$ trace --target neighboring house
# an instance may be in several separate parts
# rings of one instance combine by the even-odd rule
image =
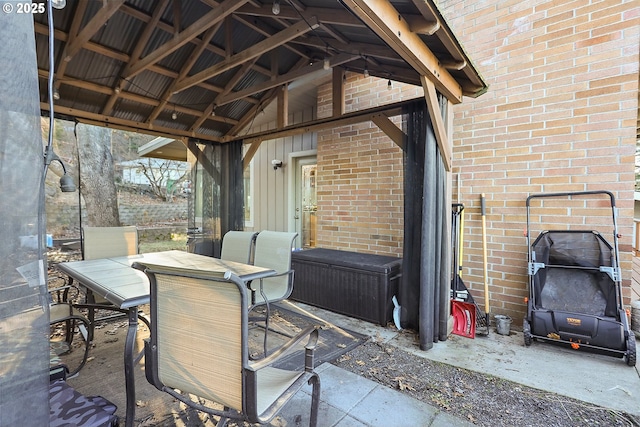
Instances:
[[[146,185],[151,185],[149,176],[162,187],[166,186],[167,182],[176,181],[184,177],[189,170],[189,164],[186,162],[151,158],[145,158],[141,159],[121,162],[116,165],[116,172],[121,178],[123,184]]]

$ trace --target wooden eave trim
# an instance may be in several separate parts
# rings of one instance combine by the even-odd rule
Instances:
[[[452,103],[457,104],[462,102],[462,87],[451,75],[446,68],[442,66],[437,58],[424,43],[417,34],[412,32],[407,22],[387,0],[342,0],[345,4],[409,64],[421,75],[425,76],[434,83],[437,89],[449,99]]]

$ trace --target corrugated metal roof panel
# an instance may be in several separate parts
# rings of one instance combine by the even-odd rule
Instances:
[[[220,25],[211,42],[188,71],[187,78],[231,58],[235,60],[230,68],[178,93],[167,92],[200,42],[189,39],[180,44],[181,36],[176,36],[212,11],[220,3],[197,0],[169,1],[164,11],[155,11],[161,2],[153,0],[129,0],[88,38],[66,64],[61,57],[67,43],[73,42],[75,34],[68,34],[73,22],[80,22],[80,33],[105,4],[101,1],[86,2],[86,13],[82,16],[75,15],[82,0],[67,0],[67,7],[53,12],[57,31],[55,44],[56,66],[56,84],[60,86],[61,99],[56,104],[72,109],[65,112],[98,121],[105,112],[135,129],[174,128],[177,136],[192,136],[190,130],[196,120],[236,76],[244,61],[256,62],[234,86],[233,91],[240,91],[274,79],[282,79],[296,64],[320,61],[328,52],[332,55],[347,52],[370,56],[368,69],[372,75],[420,85],[418,74],[371,29],[365,26],[340,2],[321,0],[297,0],[303,8],[299,11],[292,9],[288,3],[282,3],[282,13],[277,17],[269,13],[266,1],[245,3]],[[273,90],[263,89],[241,100],[232,101],[216,108],[216,114],[228,118],[231,124],[212,119],[205,120],[197,131],[199,136],[225,137],[237,121],[246,122],[273,100]],[[420,36],[441,62],[460,58],[462,50],[444,22],[443,29],[434,36]],[[322,25],[279,47],[276,35],[291,25],[312,18],[303,11],[318,8],[318,16],[326,17]],[[47,23],[46,14],[35,16],[37,61],[41,75],[48,70],[48,41],[44,34]],[[418,6],[427,18],[441,19],[433,0],[417,3],[412,0],[389,0],[400,14],[419,15]],[[473,67],[468,66],[460,70],[449,70],[451,74],[468,93],[478,93],[487,87]],[[154,12],[161,12],[162,17],[142,50],[139,58],[130,58]],[[154,123],[145,123],[152,111],[165,97],[168,103]],[[360,72],[364,69],[364,58],[357,58],[341,66],[351,71]],[[275,37],[274,42],[261,52],[255,52],[253,48],[269,37]],[[144,59],[154,52],[167,52],[163,57],[150,64]],[[45,75],[40,78],[41,101],[47,100]],[[127,78],[120,93],[115,92],[122,78]],[[136,71],[131,75],[120,75],[131,66]],[[109,101],[115,100],[111,109],[103,110]],[[177,111],[177,120],[170,118],[174,107]],[[206,30],[203,26],[195,37],[201,37]],[[147,64],[143,69],[135,69],[137,64]],[[214,15],[221,16],[226,11],[218,10]],[[313,78],[306,85],[315,85]],[[300,105],[291,99],[290,105]]]

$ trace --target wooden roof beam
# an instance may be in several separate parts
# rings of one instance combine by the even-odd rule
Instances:
[[[190,131],[194,131],[204,123],[207,119],[216,117],[215,112],[215,108],[218,106],[217,101],[220,97],[225,95],[231,91],[235,86],[249,71],[258,58],[254,58],[253,60],[246,62],[234,76],[229,81],[225,87],[214,99],[195,122],[191,125]]]
[[[451,171],[452,145],[447,135],[446,128],[442,116],[442,112],[440,109],[435,86],[432,81],[421,75],[421,79],[428,110],[434,130],[437,145],[443,160],[446,171]]]
[[[151,20],[146,24],[142,34],[138,39],[127,64],[125,65],[124,70],[130,67],[138,61],[143,50],[156,27],[170,0],[161,0],[156,6],[153,12]],[[103,108],[102,113],[106,115],[110,115],[120,92],[124,89],[125,81],[124,79],[120,79],[116,84],[114,92]]]
[[[239,53],[196,74],[182,80],[175,86],[175,93],[193,86],[236,67],[253,58],[257,57],[282,45],[293,39],[298,37],[318,27],[318,23],[317,19],[313,19],[308,22],[301,21],[293,25]]]
[[[444,96],[455,104],[462,102],[462,89],[460,85],[451,75],[446,68],[441,65],[437,58],[425,44],[416,33],[412,32],[408,23],[387,0],[342,0],[346,5],[392,48],[400,54],[405,61],[409,64],[422,76],[426,76]]]
[[[198,35],[222,21],[225,17],[231,14],[238,8],[249,0],[224,0],[220,5],[203,16],[187,28],[179,33],[172,39],[158,48],[130,67],[123,73],[123,78],[130,78],[166,57],[198,36]]]
[[[115,0],[110,2],[106,2],[100,10],[96,13],[82,30],[65,47],[63,51],[62,57],[65,62],[69,62],[74,55],[78,53],[85,43],[89,41],[97,31],[101,29],[106,22],[116,13],[125,0]],[[82,20],[83,14],[74,18]]]
[[[323,69],[323,63],[319,62],[310,66],[306,66],[306,62],[304,61],[305,66],[299,67],[288,73],[279,76],[273,79],[247,88],[243,90],[231,93],[225,96],[219,97],[216,102],[218,106],[226,104],[249,96],[293,81],[315,71]],[[360,57],[358,55],[342,54],[329,59],[331,67],[336,67]]]
[[[160,103],[154,110],[148,118],[147,122],[151,123],[158,117],[168,103],[174,91],[175,86],[179,80],[187,76],[188,73],[195,64],[213,37],[217,32],[222,24],[222,21],[207,30],[203,36],[201,44],[193,50],[181,69],[177,78],[165,90],[160,98]]]

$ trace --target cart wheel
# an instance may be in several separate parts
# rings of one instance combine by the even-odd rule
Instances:
[[[625,356],[627,365],[633,368],[636,364],[636,343],[635,336],[633,331],[629,331],[629,335],[627,339],[627,350]]]
[[[525,318],[523,322],[523,330],[524,342],[525,346],[530,346],[532,342],[532,338],[530,325],[529,321]]]

